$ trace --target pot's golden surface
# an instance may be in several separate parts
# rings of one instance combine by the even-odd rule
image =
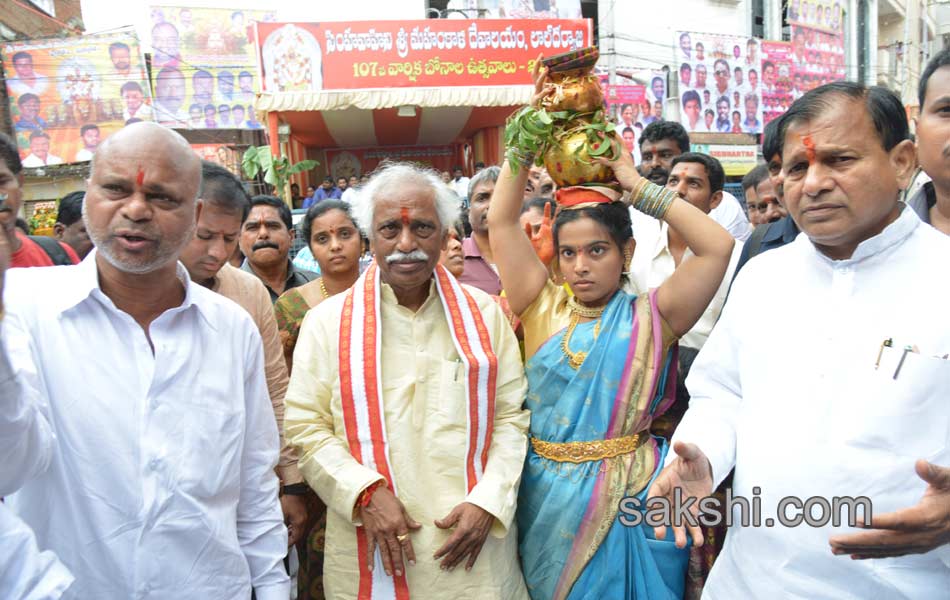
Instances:
[[[559,137],[557,142],[544,154],[544,163],[548,173],[559,187],[573,186],[585,183],[609,183],[615,179],[613,172],[610,168],[594,163],[584,147],[587,138],[585,132],[578,132]]]
[[[596,77],[588,75],[571,75],[563,77],[552,76],[552,82],[548,84],[554,90],[552,94],[542,100],[542,107],[551,112],[569,110],[581,113],[593,112],[603,108],[604,102],[603,92]]]

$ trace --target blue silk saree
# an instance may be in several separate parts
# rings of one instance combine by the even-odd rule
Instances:
[[[655,292],[638,298],[619,290],[609,302],[599,322],[579,323],[568,343],[571,352],[587,351],[587,357],[576,371],[561,348],[569,315],[566,291],[550,283],[522,317],[527,340],[548,337],[543,343],[529,343],[527,408],[531,410],[530,437],[552,443],[599,441],[642,435],[635,450],[608,458],[566,462],[543,457],[529,444],[520,490],[517,518],[523,573],[533,600],[682,599],[690,549],[677,549],[672,541],[655,541],[651,526],[626,527],[619,520],[619,503],[625,496],[638,496],[643,504],[648,487],[662,466],[667,449],[664,441],[648,434],[652,419],[663,412],[675,398],[676,340],[656,308]]]

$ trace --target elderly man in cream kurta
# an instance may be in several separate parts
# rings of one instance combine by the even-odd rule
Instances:
[[[517,555],[517,535],[513,521],[526,444],[528,412],[522,409],[526,386],[516,340],[501,310],[488,295],[458,283],[437,261],[458,212],[457,200],[435,173],[396,163],[374,175],[355,206],[355,217],[372,242],[376,260],[350,290],[326,300],[309,312],[302,324],[287,396],[286,433],[299,452],[301,472],[329,507],[323,584],[328,598],[438,598],[527,599]]]

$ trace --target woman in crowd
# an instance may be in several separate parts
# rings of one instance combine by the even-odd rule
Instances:
[[[280,296],[275,304],[276,319],[282,341],[288,370],[292,369],[293,354],[302,320],[309,310],[324,300],[351,287],[360,275],[359,262],[362,244],[359,229],[350,214],[349,204],[338,200],[327,199],[310,207],[301,229],[311,251],[321,269],[321,277],[302,286],[288,290]],[[311,493],[308,509],[313,524],[304,549],[298,548],[300,567],[298,574],[298,598],[309,600],[324,599],[322,580],[326,516],[326,507],[315,494]]]
[[[510,306],[524,326],[528,393],[525,406],[531,410],[530,441],[520,492],[517,518],[524,575],[533,599],[682,598],[688,555],[685,539],[658,541],[648,526],[621,526],[617,506],[624,496],[636,496],[645,504],[646,490],[665,462],[666,442],[649,434],[651,419],[665,411],[674,398],[676,338],[690,329],[702,314],[724,277],[733,244],[731,236],[711,219],[672,192],[646,181],[637,172],[630,154],[617,150],[621,158],[609,164],[630,200],[562,207],[553,224],[555,264],[574,295],[552,282],[518,221],[527,167],[513,173],[506,162],[497,182],[488,216],[493,253]],[[666,222],[685,238],[693,253],[661,287],[637,298],[622,291],[622,285],[634,246],[628,204]],[[534,158],[515,150],[524,165]]]
[[[339,200],[326,200],[311,206],[300,229],[314,257],[320,267],[321,277],[302,286],[288,290],[279,297],[275,304],[276,317],[284,348],[285,360],[290,371],[300,325],[307,312],[328,297],[344,291],[353,285],[360,274],[359,263],[362,250],[362,243],[358,227],[350,214],[350,205]]]

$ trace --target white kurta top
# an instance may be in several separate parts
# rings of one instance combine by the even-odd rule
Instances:
[[[950,302],[950,279],[945,274],[950,255],[950,238],[925,225],[906,206],[898,219],[878,235],[860,244],[850,260],[834,261],[821,254],[803,234],[787,246],[764,253],[748,263],[737,278],[719,322],[694,363],[687,383],[691,404],[673,439],[696,443],[709,458],[717,484],[735,464],[734,494],[753,498],[753,487],[761,487],[762,518],[776,518],[776,506],[782,497],[869,497],[876,515],[916,505],[927,486],[914,471],[915,459],[924,458],[941,465],[950,465],[950,361],[940,358],[950,351],[950,326],[945,315]],[[847,527],[732,527],[707,583],[703,598],[944,598],[950,590],[950,545],[922,555],[866,560],[832,555],[828,538],[855,530]],[[748,317],[766,307],[776,316],[768,325]],[[919,353],[908,353],[897,378],[893,379],[905,345],[917,346]],[[893,339],[893,348],[885,348],[878,368],[874,367],[883,340]],[[801,514],[791,507],[785,516]]]
[[[630,266],[630,282],[626,288],[630,293],[638,295],[646,294],[652,289],[660,287],[674,272],[677,267],[673,256],[669,249],[668,224],[651,218],[642,218],[633,229],[636,246]],[[679,346],[700,350],[718,320],[727,296],[743,247],[743,242],[736,240],[726,272],[715,294],[698,320],[689,331],[680,338]],[[684,261],[695,255],[687,248],[684,252],[682,259]]]
[[[34,530],[40,548],[53,550],[76,577],[67,597],[126,600],[134,598],[248,598],[253,585],[260,600],[287,599],[290,586],[282,564],[288,539],[277,495],[278,434],[264,375],[261,339],[250,316],[233,302],[190,281],[181,264],[177,272],[187,292],[181,306],[165,311],[149,326],[154,354],[141,327],[126,313],[120,311],[100,289],[94,251],[78,266],[8,270],[4,290],[3,336],[19,385],[18,417],[13,421],[0,420],[0,440],[18,430],[30,430],[13,461],[0,460],[0,480],[21,487],[6,502]]]

